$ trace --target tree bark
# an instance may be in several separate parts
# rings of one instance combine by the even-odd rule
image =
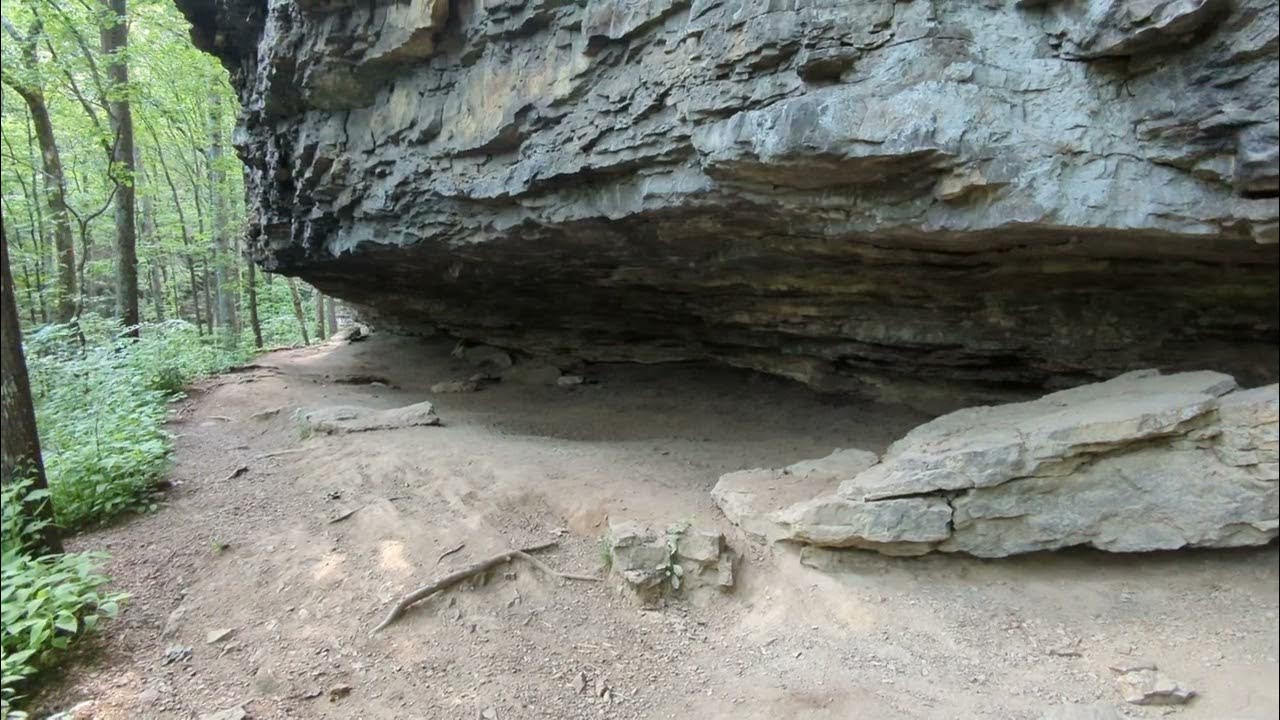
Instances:
[[[288,281],[295,317],[298,323],[302,336],[305,345],[309,345],[310,341],[307,333],[306,320],[302,302],[297,286],[295,278],[289,278]]]
[[[115,197],[116,269],[116,314],[125,326],[127,335],[138,336],[137,326],[140,320],[137,258],[134,130],[129,92],[129,77],[127,59],[129,25],[126,0],[103,0],[110,15],[100,32],[102,49],[108,60],[106,68],[109,91],[108,111],[114,142],[112,150],[112,172],[119,185]]]
[[[250,321],[256,348],[262,349],[264,344],[258,310],[258,303],[256,283],[256,267],[254,261],[249,257],[247,264],[247,278]]]
[[[325,337],[326,320],[325,313],[325,296],[317,289],[314,294],[315,298],[315,336],[317,342],[322,342]]]
[[[227,208],[223,185],[224,173],[221,166],[223,151],[223,120],[221,95],[215,86],[209,93],[209,136],[208,167],[211,196],[211,227],[215,251],[215,274],[217,289],[218,317],[225,334],[225,341],[230,347],[237,344],[240,330],[236,307],[235,266],[227,225]]]
[[[0,484],[7,486],[11,483],[30,478],[32,491],[47,490],[47,480],[44,469],[29,382],[22,347],[22,339],[11,274],[7,240],[4,234],[3,220],[0,220],[0,305],[0,377],[0,424],[3,428],[0,438]],[[33,500],[24,500],[22,513],[25,518],[43,523],[34,536],[38,554],[62,553],[61,536],[54,517],[52,504],[46,497]]]
[[[156,145],[157,158],[167,185],[169,187],[179,222],[184,250],[183,256],[189,279],[191,300],[198,333],[203,333],[200,299],[194,260],[192,256],[193,248],[189,223],[175,183],[164,155],[163,148],[153,127],[145,123]],[[212,322],[210,318],[209,331],[212,332]]]
[[[328,336],[332,337],[336,333],[338,328],[336,312],[336,301],[332,296],[326,297],[326,316],[328,327]]]
[[[44,185],[47,207],[54,226],[54,238],[57,266],[57,281],[55,291],[55,320],[60,323],[70,323],[75,317],[78,292],[75,251],[70,218],[66,200],[66,183],[63,167],[46,101],[42,88],[8,83],[23,99],[28,107],[41,153],[41,164],[44,175]],[[35,52],[32,44],[28,62],[35,63]],[[39,32],[39,27],[32,30],[33,36]]]

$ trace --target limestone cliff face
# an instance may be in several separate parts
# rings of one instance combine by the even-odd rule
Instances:
[[[302,277],[392,326],[434,330],[530,351],[608,360],[714,359],[794,377],[816,386],[893,396],[945,381],[981,395],[1080,383],[1136,367],[1221,369],[1254,383],[1277,375],[1278,9],[1276,0],[757,0],[177,0],[193,23],[196,42],[224,59],[245,104],[238,146],[249,167],[253,256],[269,269]]]

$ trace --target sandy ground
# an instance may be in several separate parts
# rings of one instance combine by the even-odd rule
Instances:
[[[370,340],[271,353],[253,369],[208,380],[175,407],[176,459],[160,510],[74,539],[72,547],[112,552],[109,571],[132,597],[126,610],[41,698],[43,708],[66,708],[84,700],[83,718],[189,718],[242,707],[247,718],[620,718],[776,719],[1035,718],[1061,702],[1101,702],[1135,718],[1268,720],[1278,716],[1278,549],[1127,556],[1075,551],[991,562],[952,556],[908,559],[757,546],[734,534],[709,499],[708,490],[724,471],[783,465],[846,446],[878,450],[926,418],[906,409],[821,397],[784,381],[731,370],[693,367],[596,366],[586,371],[593,383],[569,388],[499,384],[475,393],[431,396],[431,383],[468,377],[473,369],[450,356],[448,342],[375,337]],[[736,590],[643,611],[611,584],[563,583],[516,563],[421,604],[377,637],[368,633],[398,596],[434,577],[512,545],[563,536],[545,560],[564,571],[602,573],[600,543],[609,517],[721,527],[743,558]],[[294,409],[341,404],[394,407],[425,399],[435,402],[445,426],[303,438]],[[1125,705],[1108,666],[1147,658],[1200,696],[1174,710]],[[338,382],[358,374],[386,378],[387,386]]]

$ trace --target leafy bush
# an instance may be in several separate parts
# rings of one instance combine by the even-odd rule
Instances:
[[[120,324],[92,316],[82,318],[79,326],[46,326],[27,338],[28,361],[49,486],[59,525],[69,529],[105,520],[121,512],[146,508],[150,491],[167,465],[171,440],[164,427],[168,404],[191,379],[225,369],[245,357],[243,350],[222,348],[219,338],[200,337],[192,324],[177,320],[142,326],[139,339],[124,338]]]
[[[28,492],[29,482],[4,487],[0,501],[0,511],[3,517],[0,533],[0,696],[0,718],[20,718],[26,716],[14,708],[22,686],[41,669],[49,666],[58,652],[95,627],[100,617],[114,615],[124,598],[123,594],[102,592],[102,586],[109,580],[98,572],[105,555],[94,553],[52,555],[38,558],[32,556],[29,540],[39,527],[37,523],[25,523],[20,511],[25,501],[45,499],[48,494]]]

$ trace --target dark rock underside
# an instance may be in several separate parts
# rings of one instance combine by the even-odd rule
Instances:
[[[1276,379],[1280,333],[1277,238],[1277,7],[1274,0],[1133,2],[1106,0],[1004,3],[783,0],[590,0],[582,4],[537,0],[414,0],[391,4],[180,0],[200,44],[224,58],[245,105],[238,147],[250,170],[253,256],[268,269],[296,275],[362,307],[378,323],[411,331],[436,330],[536,353],[643,362],[712,359],[792,377],[820,388],[917,401],[935,395],[989,398],[1087,382],[1139,367],[1219,369],[1250,385]]]

